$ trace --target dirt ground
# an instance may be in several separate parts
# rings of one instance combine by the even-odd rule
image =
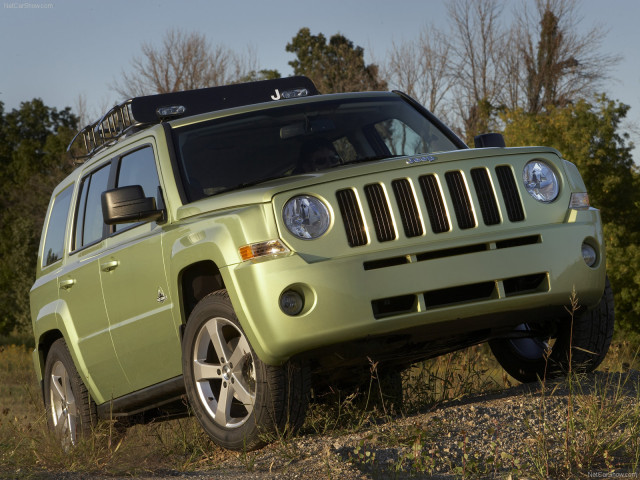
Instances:
[[[401,478],[532,478],[531,473],[546,467],[549,472],[560,471],[565,467],[552,463],[567,456],[566,431],[569,408],[576,414],[575,423],[589,429],[589,424],[582,421],[595,404],[602,413],[605,409],[637,408],[640,374],[633,371],[624,375],[599,373],[583,378],[577,386],[561,382],[542,387],[538,384],[519,385],[495,394],[471,396],[463,400],[442,405],[421,413],[372,423],[357,433],[337,436],[325,435],[302,435],[289,440],[276,442],[256,452],[232,455],[219,465],[207,465],[195,472],[161,471],[135,477],[147,480],[174,479],[222,479],[226,480],[265,479],[339,479],[344,480]],[[605,453],[602,462],[598,463],[597,451],[591,466],[582,466],[577,477],[610,475],[614,472],[624,472],[632,477],[640,474],[632,471],[634,459],[624,458],[623,450]],[[45,478],[77,480],[115,477],[97,477],[93,475],[62,474]],[[597,435],[617,434],[614,428],[600,432],[585,432]],[[571,429],[576,437],[582,436],[585,431]],[[539,466],[541,459],[548,463]]]

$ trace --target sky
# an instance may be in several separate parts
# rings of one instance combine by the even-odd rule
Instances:
[[[60,109],[77,106],[79,97],[84,96],[90,113],[97,117],[103,109],[121,100],[112,87],[123,71],[129,71],[132,58],[139,55],[142,42],[159,45],[165,32],[173,28],[204,33],[212,45],[222,45],[240,54],[250,49],[256,54],[259,68],[276,69],[285,77],[293,73],[288,63],[295,57],[284,49],[301,27],[309,27],[312,34],[322,33],[327,37],[339,32],[364,49],[367,63],[383,63],[394,42],[413,41],[427,25],[447,26],[446,0],[242,0],[34,0],[22,1],[0,0],[0,99],[7,111],[19,107],[21,102],[41,98],[46,105]],[[640,44],[640,0],[579,0],[580,25],[585,31],[596,25],[601,26],[605,34],[601,53],[620,55],[623,59],[610,73],[611,79],[605,86],[606,94],[630,106],[629,129],[637,128],[631,139],[639,146],[634,152],[636,163],[640,163],[640,56],[637,49]],[[510,11],[520,5],[522,0],[506,0],[506,8]]]

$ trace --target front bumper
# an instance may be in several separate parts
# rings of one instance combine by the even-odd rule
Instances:
[[[587,307],[596,305],[603,293],[605,282],[605,258],[598,210],[571,211],[566,223],[518,229],[466,238],[456,243],[429,242],[410,250],[400,247],[379,252],[333,259],[305,259],[297,254],[255,263],[247,262],[225,268],[223,273],[231,299],[240,321],[256,352],[265,363],[278,364],[299,353],[344,342],[418,328],[428,329],[433,338],[445,338],[474,330],[473,319],[495,315],[497,323],[515,325],[521,323],[525,312],[529,318],[537,313],[547,316],[553,308],[570,304],[572,292],[576,293],[580,304]],[[287,316],[279,309],[279,297],[288,289],[297,290],[305,295],[305,307],[299,316]],[[581,247],[587,240],[600,255],[594,267],[588,267],[582,258]]]

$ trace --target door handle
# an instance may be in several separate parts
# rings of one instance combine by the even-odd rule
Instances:
[[[59,284],[59,288],[62,289],[67,290],[71,288],[76,282],[76,280],[72,278],[73,279],[69,279],[61,280]]]
[[[101,270],[105,272],[110,272],[116,269],[119,265],[119,261],[115,260],[111,261],[109,261],[101,264]]]

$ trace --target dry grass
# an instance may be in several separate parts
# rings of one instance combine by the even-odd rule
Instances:
[[[188,418],[135,426],[123,432],[111,422],[101,422],[91,436],[66,453],[47,429],[43,404],[33,371],[30,350],[25,346],[0,346],[0,476],[26,477],[43,472],[80,472],[113,475],[133,475],[164,470],[187,471],[203,468],[211,469],[229,459],[239,460],[249,472],[253,469],[254,456],[227,452],[211,443],[194,419]],[[606,468],[623,462],[631,472],[640,468],[640,387],[625,380],[625,373],[639,368],[633,345],[623,342],[614,344],[601,369],[609,380],[594,384],[574,375],[566,381],[573,398],[566,410],[562,434],[558,438],[557,429],[545,428],[544,412],[554,387],[542,384],[542,395],[531,401],[540,402],[535,424],[542,425],[542,430],[533,433],[535,440],[526,461],[509,460],[516,474],[532,477],[572,478],[581,476],[591,468]],[[500,390],[517,383],[504,374],[484,345],[429,360],[404,373],[405,415],[468,396]],[[337,434],[358,432],[379,422],[380,417],[392,417],[375,397],[383,396],[372,372],[372,383],[359,394],[345,393],[330,402],[312,403],[302,434]],[[418,454],[427,440],[425,432],[404,437],[380,437],[375,448],[402,447],[414,453],[397,460],[396,471],[402,474],[425,475],[433,465]],[[489,467],[470,462],[464,465],[452,465],[448,473],[468,478],[481,476]],[[277,440],[275,451],[283,457],[282,463],[290,462],[297,454],[295,443],[284,437]],[[371,462],[376,453],[363,447],[354,452],[354,462]],[[628,392],[634,388],[636,392],[635,400]]]
[[[55,437],[48,431],[43,403],[33,371],[30,352],[24,346],[0,346],[0,477],[4,475],[18,476],[42,472],[102,472],[112,474],[132,474],[163,469],[180,470],[192,470],[203,464],[213,464],[228,453],[211,443],[194,419],[186,418],[132,427],[125,432],[117,428],[114,422],[102,421],[94,430],[92,435],[80,441],[76,447],[68,451],[64,451]]]
[[[405,407],[409,412],[418,411],[426,407],[450,401],[459,400],[466,396],[496,391],[511,386],[517,382],[506,375],[491,353],[488,345],[484,344],[435,358],[415,365],[404,373],[403,383],[405,387]]]

